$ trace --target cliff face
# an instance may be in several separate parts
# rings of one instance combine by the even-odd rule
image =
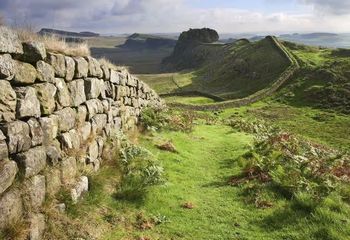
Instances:
[[[21,43],[15,33],[4,27],[0,27],[0,230],[18,222],[24,220],[30,224],[29,239],[40,239],[45,227],[45,217],[42,212],[42,205],[47,197],[54,197],[61,188],[70,189],[72,201],[77,201],[82,193],[88,190],[88,178],[83,176],[82,169],[90,169],[96,172],[102,163],[101,157],[105,141],[119,131],[125,131],[135,126],[143,108],[147,106],[159,108],[163,107],[163,103],[156,93],[144,83],[131,75],[124,69],[112,69],[91,57],[78,57],[66,56],[59,54],[47,53],[43,44],[31,42]]]

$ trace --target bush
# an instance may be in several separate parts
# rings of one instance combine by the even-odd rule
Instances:
[[[142,112],[140,120],[143,127],[148,130],[158,130],[165,126],[167,121],[165,112],[151,108],[147,108],[142,111]]]
[[[174,111],[168,112],[158,110],[151,108],[147,108],[142,111],[140,122],[143,127],[148,130],[154,130],[167,129],[175,131],[191,132],[193,130],[194,122],[196,116],[194,112],[190,111],[182,112],[178,112]]]
[[[120,161],[121,179],[120,183],[118,187],[118,197],[126,199],[133,200],[139,199],[144,197],[147,192],[149,186],[157,185],[164,183],[163,174],[164,176],[164,170],[159,164],[155,157],[148,150],[138,146],[126,142],[126,146],[121,150],[120,155]]]
[[[332,192],[337,189],[338,184],[342,181],[349,181],[350,173],[349,157],[344,154],[304,140],[275,128],[272,128],[267,131],[268,127],[250,127],[247,129],[253,129],[256,133],[254,146],[251,151],[242,156],[240,160],[243,166],[241,173],[230,180],[230,183],[235,185],[250,182],[254,179],[258,184],[262,183],[267,186],[273,186],[286,196],[295,198],[299,198],[303,193],[307,193],[316,202],[320,202]]]

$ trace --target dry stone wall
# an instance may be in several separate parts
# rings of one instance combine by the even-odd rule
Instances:
[[[77,201],[82,193],[88,190],[88,178],[79,171],[86,168],[97,171],[102,163],[101,156],[106,139],[121,130],[125,131],[133,127],[137,122],[143,108],[149,106],[159,108],[163,107],[163,103],[156,93],[145,84],[122,69],[112,69],[91,57],[74,57],[58,54],[48,53],[42,43],[34,42],[21,43],[15,33],[6,27],[0,27],[0,230],[24,219],[30,226],[29,239],[40,239],[45,227],[45,216],[42,212],[42,205],[47,197],[53,197],[62,187],[71,189],[71,196],[73,201]]]

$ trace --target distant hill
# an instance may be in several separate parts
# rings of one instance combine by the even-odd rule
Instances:
[[[283,34],[279,36],[280,39],[293,42],[309,45],[314,46],[330,47],[341,48],[350,48],[350,34],[345,34],[323,33],[311,33],[303,34],[295,33],[293,34]]]
[[[176,44],[177,40],[176,40],[172,38],[168,38],[160,36],[147,34],[134,33],[128,37],[125,43],[121,47],[125,48],[134,49],[148,49],[169,48],[173,48]]]
[[[56,35],[64,37],[96,37],[100,36],[100,34],[92,32],[85,31],[83,32],[73,32],[60,30],[47,28],[42,28],[38,33],[38,34],[43,35]]]

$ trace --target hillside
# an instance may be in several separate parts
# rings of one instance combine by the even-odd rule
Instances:
[[[194,69],[194,76],[191,80],[191,84],[182,87],[176,91],[184,91],[197,90],[213,94],[228,99],[245,97],[267,87],[277,79],[286,69],[289,65],[289,61],[277,47],[271,37],[267,37],[257,42],[250,42],[245,39],[238,40],[232,43],[224,44],[215,42],[219,39],[215,36],[207,42],[185,40],[181,42],[181,35],[172,55],[168,58],[164,59],[163,64],[165,69]]]
[[[46,28],[42,28],[38,33],[38,34],[43,35],[55,35],[69,37],[96,37],[100,36],[100,34],[92,32],[85,31],[83,32],[76,32],[66,31],[54,29]]]
[[[297,44],[289,42],[284,42],[285,46],[295,55],[301,66],[301,70],[288,83],[280,92],[277,98],[282,101],[297,105],[304,105],[341,111],[341,112],[350,113],[350,59],[349,61],[350,51],[347,49],[332,49],[312,47]]]

